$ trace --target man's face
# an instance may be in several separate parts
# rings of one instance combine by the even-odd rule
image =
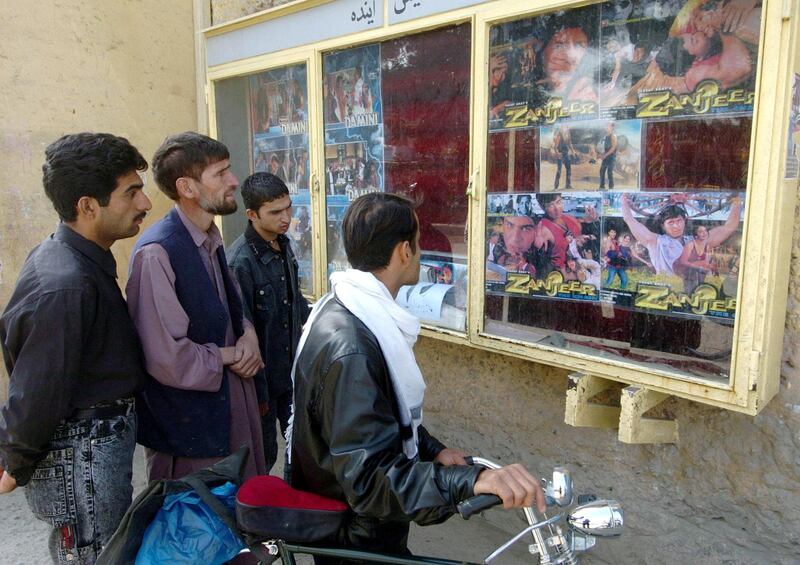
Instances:
[[[545,209],[546,214],[550,219],[555,220],[561,217],[563,213],[563,202],[561,196],[557,197],[546,206]]]
[[[529,251],[534,241],[536,235],[534,222],[532,218],[525,216],[510,216],[505,218],[503,232],[505,247],[512,255],[520,255]]]
[[[147,211],[151,209],[151,202],[142,190],[143,186],[142,177],[135,171],[131,171],[117,178],[117,183],[107,205],[99,207],[96,219],[96,231],[98,239],[109,247],[114,241],[134,236],[139,232],[139,228],[146,215]]]
[[[235,197],[235,192],[238,185],[238,180],[232,172],[229,159],[225,159],[208,165],[204,170],[197,182],[199,193],[199,206],[208,213],[216,215],[227,215],[237,211],[237,203]]]
[[[686,221],[684,217],[680,216],[667,219],[663,222],[663,230],[666,235],[673,238],[678,238],[684,235]]]
[[[710,40],[706,34],[701,31],[697,31],[693,33],[686,33],[682,35],[684,49],[690,54],[696,57],[701,57],[707,54],[710,49]]]
[[[292,215],[292,203],[289,195],[287,194],[270,202],[264,203],[256,212],[255,217],[248,213],[248,216],[251,220],[259,233],[268,236],[270,240],[278,235],[286,233],[290,226]]]
[[[575,27],[558,31],[552,36],[543,53],[545,71],[548,76],[558,73],[571,73],[575,71],[583,58],[588,48],[588,38],[581,28]]]

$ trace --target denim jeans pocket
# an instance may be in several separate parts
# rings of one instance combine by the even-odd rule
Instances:
[[[73,487],[73,469],[74,449],[69,447],[49,451],[44,459],[39,462],[25,490],[26,498],[31,509],[36,517],[58,527],[76,521],[76,508]]]

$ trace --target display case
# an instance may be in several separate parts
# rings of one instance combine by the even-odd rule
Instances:
[[[470,0],[364,2],[299,1],[205,31],[211,132],[236,150],[240,172],[266,170],[286,179],[296,210],[291,232],[300,259],[304,292],[314,299],[326,291],[328,274],[347,267],[340,237],[341,218],[352,199],[371,191],[402,193],[418,201],[422,254],[420,283],[401,290],[397,301],[423,319],[426,335],[573,370],[567,395],[567,421],[575,425],[619,425],[625,419],[640,422],[646,410],[671,394],[755,415],[777,391],[797,182],[794,126],[797,116],[797,5],[779,0],[609,0],[602,2]],[[634,425],[627,441],[674,437],[674,429],[662,421],[646,434]],[[617,406],[593,405],[593,395],[626,384]],[[227,241],[243,229],[233,221],[223,229]]]

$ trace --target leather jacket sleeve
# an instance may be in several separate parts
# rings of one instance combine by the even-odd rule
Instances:
[[[433,461],[435,458],[446,446],[430,434],[424,426],[420,426],[418,430],[418,447],[420,458],[424,461]]]
[[[385,366],[376,354],[350,353],[332,361],[316,394],[311,401],[323,441],[329,446],[332,470],[350,506],[356,514],[384,521],[414,521],[423,525],[441,522],[454,513],[458,502],[473,495],[473,487],[480,469],[466,466],[441,466],[430,461],[444,446],[420,428],[420,456],[410,460],[403,454],[399,425],[389,379]]]

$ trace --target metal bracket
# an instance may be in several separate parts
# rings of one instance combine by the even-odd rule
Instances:
[[[673,420],[648,418],[642,417],[645,413],[669,397],[670,395],[634,386],[628,386],[622,390],[621,399],[621,409],[619,423],[619,441],[631,444],[660,443],[678,443],[678,428],[677,421]]]
[[[589,401],[597,394],[614,386],[616,382],[583,373],[577,372],[568,375],[568,386],[566,395],[565,418],[565,423],[572,426],[579,427],[614,428],[618,427],[620,416],[620,408],[616,407],[597,404]]]

